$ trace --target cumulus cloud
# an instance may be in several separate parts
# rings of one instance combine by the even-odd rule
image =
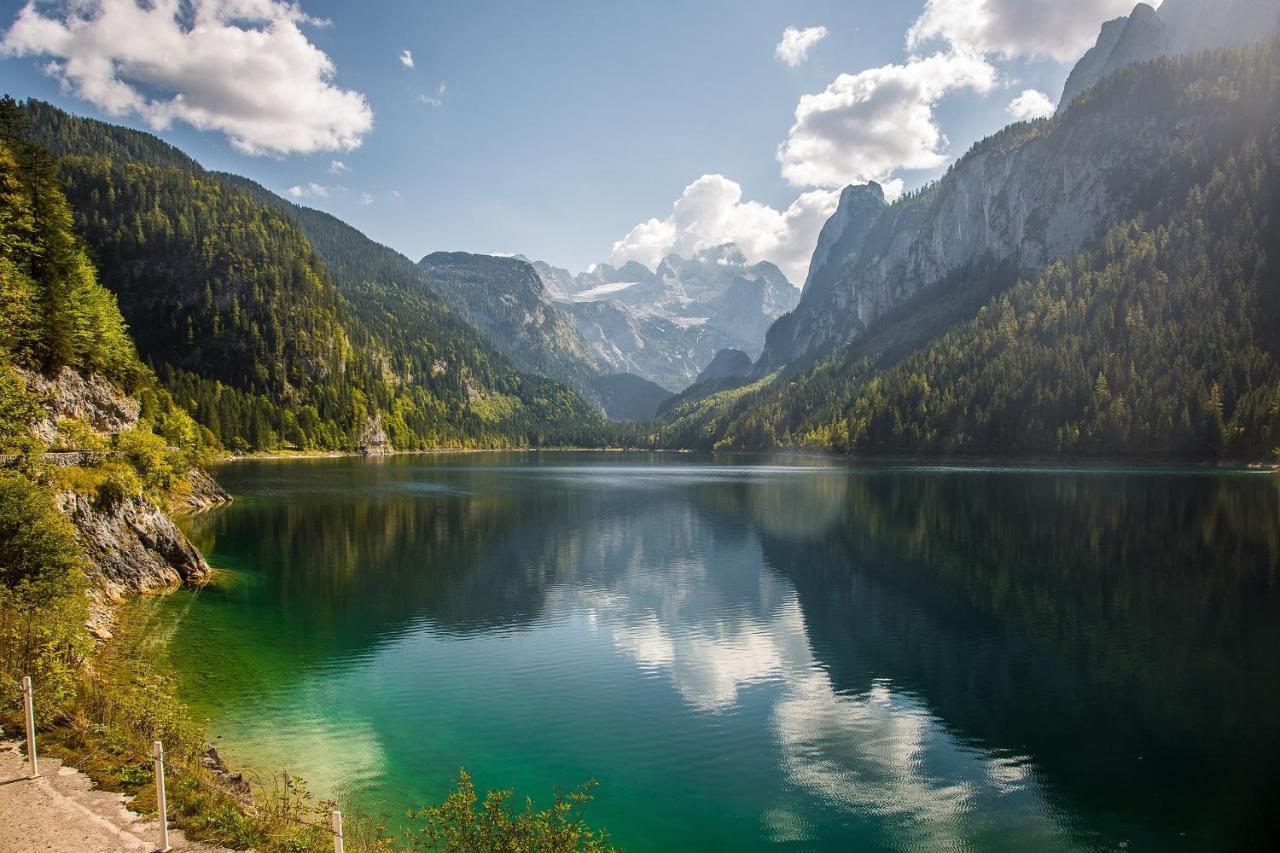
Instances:
[[[400,61],[403,66],[411,69],[415,67],[414,59],[410,50],[404,49],[400,55]]]
[[[829,31],[823,26],[818,26],[801,29],[794,26],[788,26],[784,31],[781,41],[775,46],[775,57],[791,67],[797,66],[806,59],[809,49],[823,39]]]
[[[330,192],[330,187],[314,182],[310,182],[304,185],[296,185],[291,187],[286,191],[288,196],[293,199],[316,198],[325,198],[329,196]]]
[[[1007,108],[1010,115],[1019,121],[1036,119],[1052,115],[1055,110],[1055,105],[1048,95],[1035,89],[1027,89],[1011,101]]]
[[[373,195],[367,192],[365,192],[360,194],[359,203],[360,205],[365,206],[370,205],[374,203],[374,199]]]
[[[923,12],[908,31],[907,42],[911,50],[931,40],[944,41],[956,47],[1007,58],[1018,56],[1036,56],[1068,61],[1076,59],[1093,44],[1103,21],[1130,13],[1136,0],[928,0]]]
[[[339,175],[348,172],[349,168],[343,161],[335,159],[331,161],[329,168],[330,174]]]
[[[666,254],[673,252],[687,256],[697,251],[730,242],[735,243],[750,262],[768,260],[778,265],[793,283],[802,282],[821,226],[835,210],[839,192],[820,190],[804,193],[782,211],[755,201],[742,201],[742,186],[720,175],[711,174],[703,176],[687,186],[667,217],[651,219],[636,226],[612,247],[610,262],[617,265],[634,260],[653,268]]]
[[[777,154],[785,179],[797,186],[838,187],[848,184],[879,180],[890,195],[900,192],[903,182],[889,177],[899,169],[933,169],[946,163],[945,138],[935,120],[933,108],[945,94],[965,87],[985,94],[997,84],[997,70],[981,56],[973,52],[953,50],[837,77],[823,92],[802,96],[796,108],[794,122]]]
[[[310,42],[300,27],[321,22],[306,16],[296,4],[273,0],[150,0],[72,0],[52,6],[46,15],[33,0],[24,6],[0,43],[0,55],[49,57],[43,68],[70,92],[114,116],[137,115],[158,131],[179,120],[200,129],[224,132],[238,150],[251,154],[285,154],[356,148],[372,126],[373,114],[363,94],[334,85],[335,66],[327,55]]]

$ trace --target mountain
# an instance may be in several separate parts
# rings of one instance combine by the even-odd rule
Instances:
[[[981,142],[932,186],[885,206],[874,186],[848,191],[820,240],[800,307],[771,328],[765,352],[747,380],[670,401],[655,441],[666,446],[740,448],[803,446],[862,453],[1130,456],[1264,459],[1280,441],[1280,291],[1269,263],[1280,246],[1280,41],[1130,66],[1108,77],[1051,120],[1014,125]]]
[[[876,187],[845,194],[835,218],[847,224],[827,235],[840,248],[817,258],[798,308],[770,330],[755,374],[760,377],[780,367],[809,365],[864,336],[898,310],[908,310],[911,322],[898,325],[899,335],[883,341],[884,347],[900,347],[918,341],[984,303],[992,291],[1080,249],[1116,224],[1186,192],[1192,173],[1171,171],[1170,160],[1195,147],[1211,158],[1222,157],[1223,143],[1236,137],[1233,122],[1260,120],[1252,106],[1204,89],[1203,67],[1190,60],[1163,60],[1172,64],[1146,68],[1142,74],[1114,74],[1090,91],[1094,103],[1084,100],[1050,120],[1015,124],[973,146],[940,180],[889,205],[881,205]],[[913,309],[905,307],[920,294],[927,294]]]
[[[425,256],[418,264],[429,285],[521,369],[559,380],[575,388],[589,388],[590,380],[601,374],[601,368],[592,352],[569,318],[552,302],[539,275],[528,262],[515,258],[471,254],[460,252],[438,252]]]
[[[667,388],[682,389],[690,385],[719,349],[734,348],[758,355],[770,324],[796,306],[800,294],[776,266],[766,261],[750,265],[736,245],[726,244],[699,251],[689,258],[670,253],[653,271],[633,260],[617,268],[604,263],[577,275],[538,261],[533,264],[549,296],[563,305],[598,360],[613,370],[635,373]]]
[[[740,379],[749,376],[753,366],[750,356],[740,350],[725,349],[718,351],[712,360],[697,377],[695,384],[702,384],[713,380],[730,379]]]
[[[114,292],[144,359],[154,365],[161,382],[222,446],[233,449],[430,447],[444,445],[500,446],[599,440],[600,419],[580,396],[550,380],[522,374],[433,293],[413,264],[330,216],[293,205],[243,178],[211,172],[149,134],[77,117],[31,100],[23,107],[31,137],[58,157],[61,182],[73,209],[76,229],[97,262],[103,283]]]
[[[1145,3],[1137,4],[1129,16],[1115,19],[1104,24],[1095,45],[1076,64],[1069,76],[1059,102],[1059,109],[1064,109],[1082,93],[1109,75],[1127,66],[1165,56],[1216,48],[1244,45],[1271,38],[1280,33],[1280,5],[1273,0],[1165,0],[1158,10]]]
[[[670,391],[641,377],[624,373],[596,377],[592,384],[611,419],[621,421],[645,421],[653,418],[664,403],[672,396]]]

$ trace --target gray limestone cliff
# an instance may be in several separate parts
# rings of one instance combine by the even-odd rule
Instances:
[[[1136,84],[1110,93],[1105,103],[1093,101],[1045,121],[1015,124],[977,144],[937,182],[888,206],[875,185],[847,188],[836,212],[823,230],[799,306],[772,327],[753,375],[761,376],[781,366],[806,364],[862,337],[871,326],[912,299],[939,304],[951,295],[941,284],[964,279],[967,271],[998,267],[1032,272],[1083,247],[1117,222],[1141,212],[1171,188],[1161,170],[1165,156],[1185,145],[1212,138],[1232,118],[1229,102],[1212,98],[1178,105],[1185,82],[1156,76],[1150,81],[1162,94],[1156,98]],[[976,289],[982,282],[968,281],[965,285]]]

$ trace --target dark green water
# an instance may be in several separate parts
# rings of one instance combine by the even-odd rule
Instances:
[[[511,786],[537,797],[595,776],[602,781],[589,815],[628,849],[1017,850],[1214,850],[1275,848],[1280,833],[1280,478],[1243,473],[804,467],[673,457],[550,454],[461,456],[234,464],[219,471],[236,503],[188,522],[196,541],[228,576],[219,587],[145,603],[186,697],[210,722],[223,753],[239,766],[297,772],[319,789],[389,815],[441,797],[463,764],[482,786]]]

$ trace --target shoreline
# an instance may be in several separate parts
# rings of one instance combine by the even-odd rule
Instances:
[[[370,452],[354,451],[263,451],[240,454],[226,454],[211,462],[213,466],[251,461],[278,462],[355,458],[375,459],[391,457],[465,455],[506,453],[531,454],[555,453],[620,454],[627,453],[717,457],[745,456],[762,459],[778,457],[821,460],[845,464],[849,467],[910,466],[941,468],[1038,468],[1053,467],[1086,469],[1101,468],[1213,470],[1280,474],[1280,462],[1229,460],[1211,460],[1171,456],[1119,456],[1073,457],[1038,456],[1016,457],[984,455],[857,455],[798,448],[710,450],[659,448],[591,447],[525,447],[521,448],[439,448]]]

